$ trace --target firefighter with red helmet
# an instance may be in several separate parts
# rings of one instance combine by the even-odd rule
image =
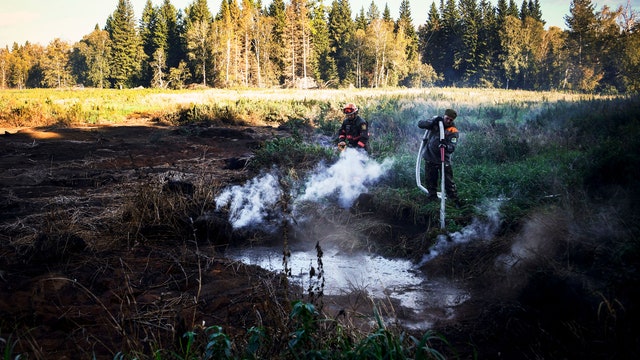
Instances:
[[[359,109],[354,103],[348,103],[343,108],[343,112],[346,117],[343,122],[339,131],[338,142],[338,148],[343,151],[345,147],[349,147],[368,151],[367,143],[369,138],[368,123],[358,115]]]

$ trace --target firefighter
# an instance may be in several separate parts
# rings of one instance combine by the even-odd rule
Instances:
[[[345,147],[349,147],[364,150],[368,152],[368,147],[367,143],[369,138],[368,126],[368,122],[363,119],[358,115],[359,109],[353,103],[349,103],[344,106],[343,111],[346,117],[343,121],[339,132],[338,141],[338,148],[343,151]]]
[[[438,178],[442,176],[440,173],[442,166],[440,148],[444,148],[444,163],[445,189],[447,198],[451,199],[458,208],[462,204],[458,196],[451,163],[451,158],[452,154],[455,150],[459,137],[459,132],[454,123],[458,113],[452,109],[446,109],[443,116],[435,116],[430,119],[420,120],[418,123],[418,128],[430,130],[428,136],[425,140],[425,149],[423,156],[425,160],[426,184],[426,188],[429,194],[428,199],[430,201],[437,200],[437,192]],[[439,124],[441,121],[444,126],[444,139],[440,140]]]

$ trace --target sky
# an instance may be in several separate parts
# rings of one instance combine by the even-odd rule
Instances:
[[[103,28],[109,15],[113,13],[119,0],[0,0],[0,47],[7,47],[11,48],[14,42],[22,45],[27,41],[45,46],[57,37],[72,44],[82,39],[84,35],[91,33],[96,25]],[[546,22],[546,27],[555,26],[565,29],[564,16],[569,13],[570,0],[539,0],[543,17]],[[392,18],[397,19],[399,7],[401,0],[350,0],[352,15],[357,14],[361,8],[367,10],[372,1],[376,4],[381,11],[388,5]],[[433,0],[409,0],[412,18],[416,27],[426,22],[428,11]],[[605,5],[615,9],[621,5],[626,5],[628,1],[636,11],[640,11],[640,0],[598,0],[594,0],[595,9],[599,10]],[[144,8],[146,0],[130,0],[138,20]],[[172,0],[171,3],[178,9],[183,9],[195,0]],[[221,0],[207,0],[212,14],[217,14]],[[154,5],[161,5],[164,0],[151,0]],[[324,4],[329,6],[333,0],[324,0]],[[271,0],[262,0],[262,4],[269,4]],[[523,0],[516,0],[516,4],[521,5]],[[495,6],[498,0],[491,0]],[[437,5],[441,1],[435,0]]]

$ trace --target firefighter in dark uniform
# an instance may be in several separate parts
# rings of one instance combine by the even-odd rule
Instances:
[[[456,206],[460,206],[461,202],[458,195],[451,164],[451,158],[452,154],[455,150],[459,137],[459,132],[454,123],[458,113],[452,109],[447,109],[443,116],[435,116],[430,119],[422,120],[418,121],[418,127],[422,129],[429,129],[430,131],[425,142],[425,149],[423,156],[425,160],[426,184],[426,188],[429,194],[428,201],[437,200],[437,190],[438,180],[442,175],[440,174],[442,161],[441,160],[440,148],[443,147],[445,151],[444,163],[445,185],[446,196],[453,201]],[[440,140],[439,122],[442,122],[444,126],[444,139]]]
[[[368,123],[357,114],[359,110],[354,104],[350,103],[344,106],[343,112],[346,116],[339,131],[338,142],[338,146],[340,150],[344,150],[345,147],[349,147],[368,151],[367,143],[369,138]]]

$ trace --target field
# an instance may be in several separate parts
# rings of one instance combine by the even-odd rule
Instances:
[[[639,102],[637,98],[609,98],[569,94],[467,89],[426,89],[289,91],[285,90],[207,90],[177,91],[84,89],[0,91],[0,185],[0,337],[5,359],[20,355],[38,359],[89,358],[187,359],[212,358],[380,358],[395,351],[397,358],[537,358],[633,358],[639,354],[635,268],[638,263],[638,168]],[[456,317],[440,316],[428,331],[402,326],[416,314],[387,299],[371,299],[363,287],[337,297],[322,294],[322,287],[305,289],[292,284],[287,273],[274,273],[224,257],[228,248],[272,244],[286,251],[302,240],[323,246],[339,241],[343,251],[361,251],[412,260],[424,275],[457,283],[469,290],[472,299],[456,307]],[[331,142],[341,118],[340,107],[346,101],[355,102],[372,125],[371,157],[377,160],[393,159],[392,170],[347,209],[328,200],[302,208],[315,222],[295,223],[295,197],[303,180],[323,162],[335,162],[338,156]],[[457,108],[463,139],[456,153],[456,176],[467,206],[447,209],[447,231],[438,228],[438,209],[425,203],[413,180],[415,153],[422,134],[415,125],[419,118],[438,114],[448,107]],[[257,227],[237,229],[215,203],[222,190],[246,183],[270,172],[277,174],[282,191],[272,208],[271,229]],[[449,247],[427,263],[422,257],[445,236]],[[497,202],[501,204],[495,225],[489,209]],[[470,230],[488,229],[484,236],[469,236]]]

